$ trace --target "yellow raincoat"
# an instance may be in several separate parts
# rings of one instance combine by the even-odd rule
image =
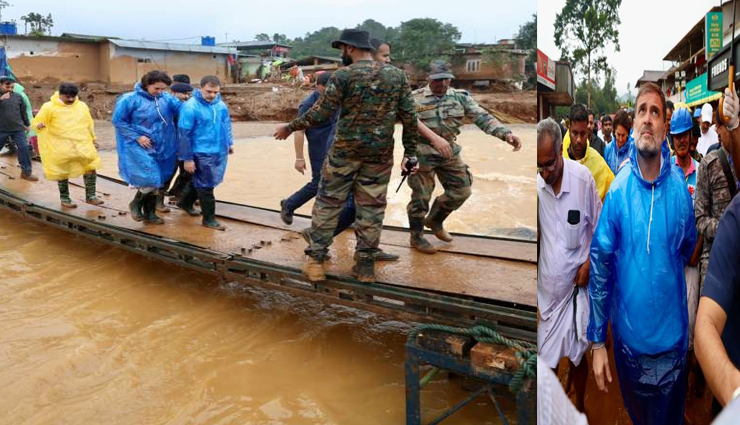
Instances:
[[[48,180],[64,180],[77,177],[87,172],[96,170],[100,165],[101,161],[93,142],[96,138],[94,131],[94,123],[89,111],[88,106],[77,98],[73,104],[69,105],[63,104],[57,91],[41,108],[32,122],[32,126],[37,132],[39,149],[45,175]],[[38,130],[38,124],[44,124],[45,128]]]
[[[594,178],[598,194],[603,203],[606,194],[611,184],[614,179],[614,175],[606,162],[600,154],[594,149],[588,146],[584,157],[578,162],[588,168],[591,172]],[[570,159],[569,155],[567,151],[571,143],[568,130],[563,140],[563,157]]]

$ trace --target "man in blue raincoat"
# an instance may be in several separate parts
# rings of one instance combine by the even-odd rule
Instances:
[[[165,72],[155,70],[147,73],[135,87],[134,91],[125,94],[119,98],[116,104],[112,119],[116,132],[119,172],[123,180],[133,187],[139,189],[129,206],[133,220],[154,224],[165,223],[155,214],[158,191],[171,176],[176,166],[177,142],[173,117],[179,112],[180,101],[164,90],[173,82]]]
[[[688,334],[687,298],[684,271],[697,241],[692,203],[681,169],[671,163],[665,128],[666,101],[663,92],[652,82],[642,85],[636,98],[636,115],[633,133],[635,139],[629,161],[617,175],[607,194],[598,225],[591,244],[591,270],[589,286],[591,308],[587,337],[592,342],[593,366],[598,387],[606,392],[604,377],[611,381],[605,343],[610,320],[614,347],[614,353],[621,392],[628,412],[634,424],[679,424],[683,422],[686,388],[685,369]]]
[[[221,99],[220,93],[221,82],[216,76],[205,76],[200,83],[200,89],[195,91],[193,95],[182,107],[178,118],[179,156],[184,163],[185,172],[193,174],[192,185],[186,186],[177,205],[191,215],[198,215],[193,206],[196,199],[200,200],[203,226],[218,230],[226,230],[215,218],[215,203],[214,190],[223,180],[226,168],[228,155],[233,153],[233,142],[231,122],[227,105]]]

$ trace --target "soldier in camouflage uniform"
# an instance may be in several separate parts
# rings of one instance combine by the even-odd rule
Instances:
[[[354,194],[356,209],[355,233],[357,237],[356,262],[352,272],[362,282],[374,282],[374,255],[378,249],[386,203],[386,194],[393,164],[394,126],[398,116],[403,124],[404,164],[415,155],[418,132],[416,115],[410,88],[403,71],[385,63],[373,61],[369,33],[359,30],[344,30],[341,39],[332,43],[332,47],[343,49],[342,59],[345,66],[334,73],[328,82],[323,94],[308,112],[287,125],[278,127],[274,137],[285,140],[293,131],[305,129],[328,120],[336,110],[341,109],[334,142],[324,163],[317,197],[313,208],[309,247],[305,251],[309,258],[303,270],[311,281],[325,280],[323,265],[336,228],[339,214],[350,192]]]
[[[413,92],[418,117],[420,121],[419,129],[421,136],[417,150],[420,167],[417,173],[409,177],[409,185],[412,189],[411,200],[407,206],[411,235],[410,244],[423,253],[433,253],[437,250],[423,237],[423,226],[429,227],[440,240],[452,242],[451,236],[444,230],[443,223],[450,213],[459,208],[470,195],[472,180],[468,167],[462,160],[460,156],[461,147],[455,141],[460,132],[464,117],[468,117],[483,131],[508,143],[517,151],[521,148],[521,140],[477,104],[467,91],[450,88],[450,82],[454,77],[445,61],[432,61],[428,85]],[[445,189],[443,194],[436,198],[430,211],[429,202],[435,186],[435,174]]]

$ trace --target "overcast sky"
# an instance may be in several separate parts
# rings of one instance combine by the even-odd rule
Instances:
[[[720,4],[720,0],[696,0],[679,2],[668,0],[622,0],[622,5],[619,11],[621,22],[619,29],[620,52],[615,52],[613,45],[608,45],[605,51],[608,61],[617,69],[616,82],[617,91],[621,95],[626,93],[627,83],[634,87],[635,83],[643,74],[643,70],[668,70],[672,64],[661,61],[668,53],[694,25],[701,20],[709,9]],[[554,27],[555,17],[563,8],[565,0],[538,1],[538,48],[555,61],[560,58],[561,53],[554,43]],[[582,77],[576,77],[579,82]]]
[[[537,8],[537,0],[471,0],[458,4],[445,0],[411,1],[389,0],[305,0],[260,1],[246,0],[198,1],[185,0],[167,1],[139,0],[114,1],[100,0],[35,0],[31,1],[9,0],[12,5],[2,11],[2,20],[14,19],[18,22],[19,31],[23,31],[23,23],[19,18],[31,12],[46,14],[51,13],[55,23],[52,33],[57,36],[64,32],[116,36],[124,38],[154,40],[184,39],[188,37],[215,36],[222,43],[228,33],[228,40],[252,40],[257,33],[281,33],[294,38],[327,26],[342,28],[355,26],[369,17],[387,26],[398,26],[401,22],[416,18],[432,18],[455,25],[462,33],[462,42],[493,42],[499,39],[512,37],[524,23],[531,19]]]

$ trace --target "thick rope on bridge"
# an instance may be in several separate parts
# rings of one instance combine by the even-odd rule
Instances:
[[[409,337],[416,337],[420,332],[431,330],[445,332],[453,334],[471,337],[479,342],[496,344],[516,349],[516,356],[520,363],[520,367],[510,381],[509,388],[513,393],[518,393],[527,379],[536,378],[537,354],[536,345],[528,342],[510,339],[503,336],[489,326],[483,325],[477,325],[469,328],[465,328],[434,324],[423,324],[409,332]]]

